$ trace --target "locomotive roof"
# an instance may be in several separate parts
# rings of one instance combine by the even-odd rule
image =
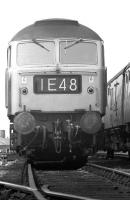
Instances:
[[[36,21],[35,23],[29,26],[28,26],[20,31],[13,37],[12,41],[27,40],[34,39],[38,38],[38,39],[57,38],[79,38],[95,40],[102,40],[98,35],[97,33],[87,27],[82,25],[78,23],[78,21],[63,19],[48,19],[46,20]]]

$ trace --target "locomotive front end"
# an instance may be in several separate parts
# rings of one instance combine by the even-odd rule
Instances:
[[[103,42],[97,34],[88,28],[81,25],[76,21],[62,20],[45,20],[36,23],[28,28],[24,29],[15,36],[8,49],[8,61],[9,65],[6,74],[6,105],[8,109],[8,115],[13,126],[11,126],[11,133],[16,136],[17,145],[22,149],[30,149],[34,152],[41,152],[38,159],[51,160],[55,158],[59,160],[71,155],[74,158],[81,158],[92,144],[88,138],[93,137],[93,135],[100,131],[102,127],[102,117],[105,113],[106,99],[106,70],[104,64]],[[33,159],[37,159],[35,153],[33,155]],[[29,31],[33,29],[33,33]]]

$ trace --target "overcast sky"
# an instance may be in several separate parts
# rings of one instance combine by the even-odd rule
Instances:
[[[21,29],[33,23],[38,20],[50,18],[65,18],[77,20],[82,24],[90,28],[99,34],[104,41],[105,49],[105,62],[108,69],[108,80],[111,78],[127,64],[130,60],[130,0],[11,0],[4,0],[0,2],[0,70],[1,68],[0,75],[0,129],[6,129],[6,134],[8,137],[8,132],[9,122],[6,116],[6,110],[4,107],[5,104],[4,89],[5,88],[4,83],[6,63],[6,51],[8,43],[15,34]]]

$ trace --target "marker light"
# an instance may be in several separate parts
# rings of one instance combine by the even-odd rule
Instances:
[[[28,90],[25,86],[24,88],[21,88],[21,92],[23,95],[27,95],[28,94]]]
[[[93,94],[94,92],[94,88],[91,86],[87,88],[87,92],[90,94]]]

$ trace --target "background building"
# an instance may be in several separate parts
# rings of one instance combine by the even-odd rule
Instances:
[[[7,151],[7,149],[10,149],[10,139],[9,138],[5,138],[5,130],[0,130],[0,152]]]

